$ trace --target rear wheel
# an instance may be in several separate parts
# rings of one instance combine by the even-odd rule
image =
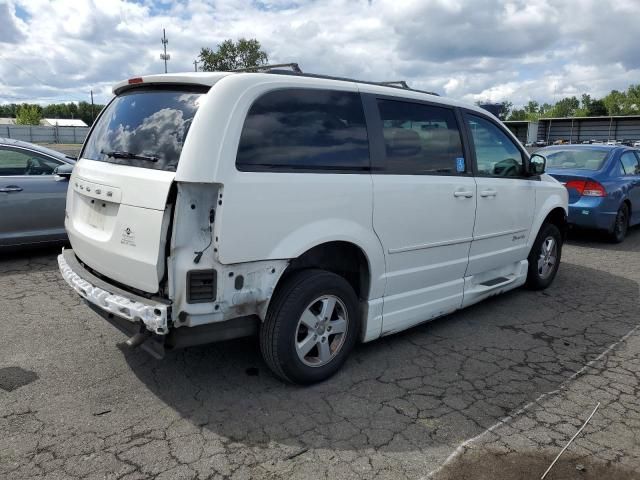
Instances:
[[[260,346],[265,361],[276,375],[285,380],[293,383],[308,384],[322,381],[338,371],[355,345],[359,329],[358,304],[357,297],[353,289],[345,279],[333,273],[320,270],[304,270],[294,274],[284,282],[275,295],[260,331]]]
[[[535,241],[528,258],[529,267],[526,284],[529,289],[536,290],[545,289],[553,282],[560,264],[562,245],[562,236],[557,226],[547,223],[542,226]]]
[[[617,212],[616,216],[612,230],[609,234],[609,238],[611,242],[616,243],[621,243],[625,238],[627,233],[629,222],[629,209],[626,203],[623,203]]]

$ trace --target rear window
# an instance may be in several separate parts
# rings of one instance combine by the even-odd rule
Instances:
[[[237,168],[242,171],[313,171],[322,170],[350,172],[369,170],[368,140],[362,104],[359,94],[351,92],[311,89],[283,89],[267,93],[256,100],[248,112],[241,135],[236,161]]]
[[[200,100],[206,89],[180,88],[164,89],[136,88],[118,96],[108,105],[97,121],[93,129],[81,155],[84,158],[118,164],[161,170],[176,171],[181,151],[191,123],[199,105]]]
[[[547,158],[547,169],[578,169],[591,170],[595,171],[601,169],[605,160],[609,154],[609,150],[605,149],[557,149],[541,150],[537,152],[543,155]]]

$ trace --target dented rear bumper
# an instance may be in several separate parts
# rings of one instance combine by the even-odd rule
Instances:
[[[58,257],[59,268],[63,278],[73,289],[89,303],[107,314],[112,314],[136,325],[142,322],[147,330],[159,335],[164,335],[168,333],[168,321],[170,313],[170,302],[150,299],[125,291],[102,280],[83,267],[71,249],[64,249]]]

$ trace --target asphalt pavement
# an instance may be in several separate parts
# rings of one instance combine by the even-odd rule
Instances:
[[[539,478],[599,402],[600,408],[546,478],[639,479],[640,463],[640,333],[639,326],[640,229],[635,228],[622,245],[610,245],[593,236],[573,236],[563,253],[563,261],[556,282],[544,292],[514,291],[411,330],[358,347],[339,375],[321,384],[305,388],[285,385],[273,377],[261,359],[255,339],[246,339],[170,353],[162,362],[124,346],[125,337],[83,305],[58,274],[55,249],[0,254],[0,478],[15,479],[279,478],[332,479],[464,479]]]

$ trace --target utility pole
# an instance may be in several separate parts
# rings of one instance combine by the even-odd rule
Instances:
[[[92,126],[94,122],[94,103],[93,92],[92,90],[90,91],[91,97],[91,104]]]
[[[198,63],[197,58],[196,61],[195,59],[193,63],[194,65],[194,71],[197,72],[198,70],[197,65],[198,67]]]
[[[161,60],[164,60],[165,73],[167,73],[167,61],[170,60],[170,54],[167,54],[167,48],[168,40],[166,37],[165,30],[163,27],[163,36],[161,39],[161,41],[163,45],[164,53],[160,55]]]

